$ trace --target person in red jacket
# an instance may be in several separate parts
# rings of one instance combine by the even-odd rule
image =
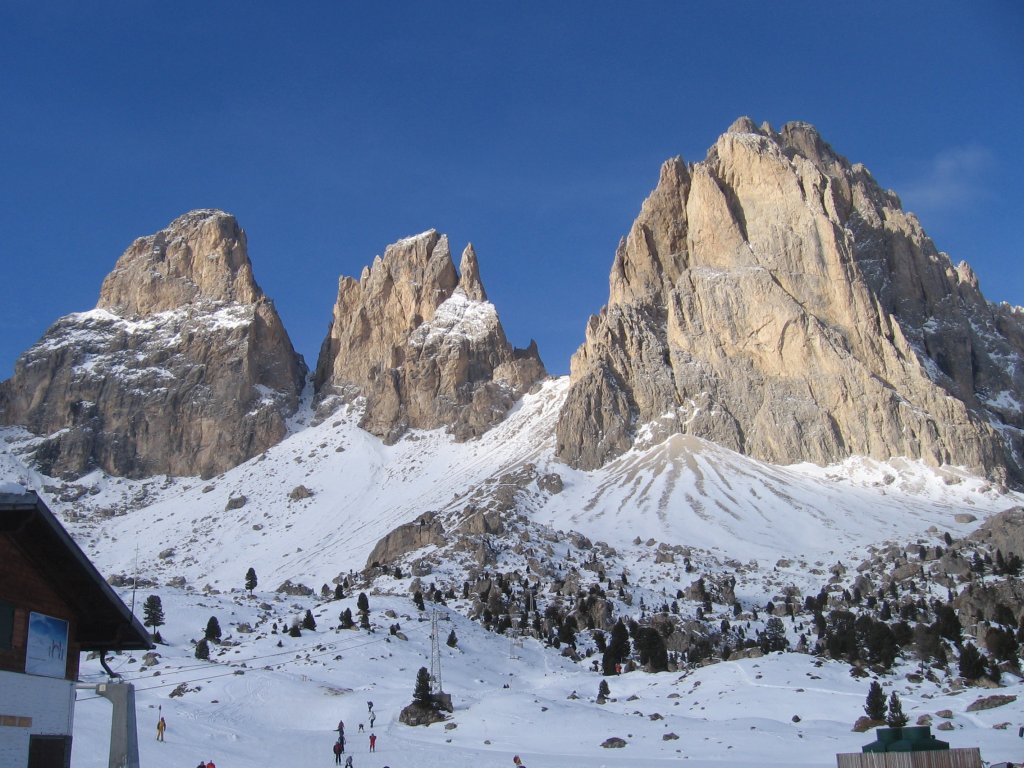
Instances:
[[[369,736],[369,752],[375,752],[376,737],[374,733],[371,732]]]
[[[343,749],[342,750],[341,740],[334,742],[333,751],[336,759],[335,761],[339,766],[342,762],[341,757]]]

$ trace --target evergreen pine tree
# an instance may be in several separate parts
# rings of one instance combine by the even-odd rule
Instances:
[[[887,711],[886,698],[882,688],[878,681],[872,681],[866,699],[864,710],[867,716],[872,720],[877,721],[881,721],[885,720]]]
[[[607,680],[602,678],[599,685],[598,696],[600,698],[606,698],[610,696],[610,688],[607,682]]]
[[[454,628],[449,633],[446,643],[449,647],[455,648],[458,642]]]
[[[316,623],[310,609],[307,609],[303,618],[302,623],[302,628],[312,631],[316,631]]]
[[[249,592],[251,594],[258,584],[257,576],[254,568],[250,567],[246,573],[245,578],[245,587]]]
[[[205,638],[201,638],[197,644],[195,650],[195,658],[202,660],[209,660],[209,646],[208,642]]]
[[[361,612],[369,612],[369,606],[368,599],[364,591],[359,593],[357,600],[357,609]]]
[[[889,701],[889,710],[886,719],[886,724],[891,728],[901,728],[907,725],[908,721],[908,717],[903,712],[901,702],[896,692],[892,692]]]
[[[425,667],[421,667],[418,671],[416,677],[413,698],[414,703],[423,708],[432,708],[433,704],[433,699],[430,688],[430,675],[428,671]]]
[[[211,616],[207,624],[204,634],[204,638],[209,641],[219,642],[222,634],[219,622],[215,616]]]
[[[962,641],[962,627],[956,612],[952,605],[948,604],[941,604],[935,609],[936,620],[934,626],[940,636],[951,641],[959,646]]]
[[[766,622],[765,628],[759,637],[759,644],[760,648],[763,653],[769,653],[775,651],[783,651],[788,647],[789,643],[782,620],[778,617],[772,616]]]
[[[421,590],[415,590],[413,597],[413,601],[417,608],[421,611],[425,610],[424,599]]]
[[[975,680],[981,677],[985,672],[985,665],[984,660],[980,653],[973,643],[968,643],[963,646],[961,651],[958,668],[960,676],[968,680]]]
[[[1000,669],[998,661],[994,658],[989,658],[988,661],[985,676],[994,683],[998,684],[1001,682],[1002,670]]]
[[[336,585],[334,592],[334,599],[339,600],[345,597],[343,586],[340,583]]]
[[[347,608],[341,612],[339,617],[340,623],[340,627],[343,629],[350,629],[355,625],[352,616],[351,609]]]
[[[159,596],[155,595],[151,595],[146,598],[143,607],[144,625],[152,627],[155,633],[157,628],[165,623],[161,600]]]
[[[641,664],[646,664],[651,672],[667,671],[668,665],[667,650],[663,639],[658,631],[652,627],[643,627],[637,632],[636,642]]]
[[[289,636],[294,637],[301,637],[301,631],[299,622],[293,621],[288,631]]]

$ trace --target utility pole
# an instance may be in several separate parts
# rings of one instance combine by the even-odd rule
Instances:
[[[510,643],[509,648],[509,656],[510,660],[516,660],[520,658],[516,652],[516,648],[523,648],[523,641],[519,627],[520,615],[514,612],[510,617],[511,626],[509,636]]]
[[[431,618],[431,669],[430,673],[431,689],[431,694],[436,706],[450,713],[454,711],[451,696],[443,691],[441,676],[441,657],[438,618],[438,613],[436,607],[432,607]]]
[[[441,662],[438,619],[437,610],[434,606],[431,613],[431,668],[430,673],[431,687],[431,691],[434,695],[443,691],[441,676]]]

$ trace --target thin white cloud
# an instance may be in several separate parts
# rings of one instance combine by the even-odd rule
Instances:
[[[987,181],[989,171],[994,165],[994,156],[990,150],[980,145],[971,145],[962,147],[952,147],[939,152],[917,178],[903,183],[897,191],[909,209],[920,211],[943,211],[962,206],[987,198],[990,194]]]

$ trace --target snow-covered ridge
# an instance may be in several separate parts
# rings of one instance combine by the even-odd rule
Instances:
[[[452,295],[438,306],[432,319],[423,323],[413,331],[409,338],[409,344],[414,347],[434,346],[453,339],[465,339],[471,341],[481,341],[486,339],[498,325],[498,316],[494,305],[488,301],[475,301],[468,298],[459,288]]]
[[[146,334],[158,335],[149,343],[174,343],[175,337],[158,336],[166,331],[176,335],[178,328],[186,322],[210,330],[229,330],[245,326],[253,322],[254,314],[253,306],[236,303],[191,306],[157,313],[143,317],[125,317],[101,308],[70,314],[58,320],[47,335],[29,351],[51,351],[68,346],[79,346],[105,340],[116,333],[131,336]]]

